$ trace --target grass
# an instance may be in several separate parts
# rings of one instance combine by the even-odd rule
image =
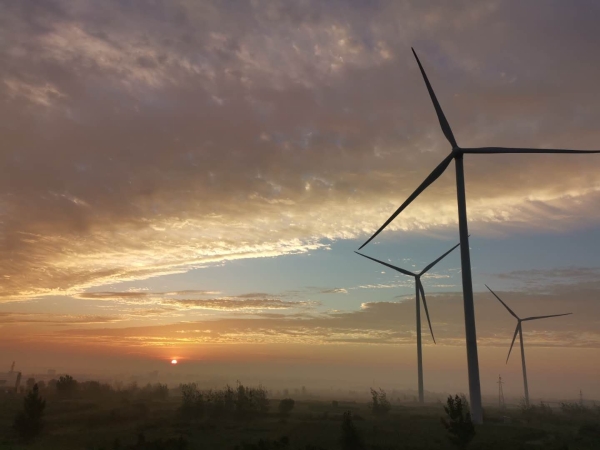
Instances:
[[[344,411],[352,410],[354,422],[369,449],[453,449],[439,420],[445,414],[440,404],[419,407],[415,405],[395,405],[386,417],[374,418],[366,404],[340,402],[336,408],[331,402],[297,401],[289,418],[283,419],[276,414],[277,401],[272,401],[269,414],[249,420],[221,419],[205,419],[185,422],[179,415],[180,397],[171,397],[163,401],[139,401],[115,398],[95,400],[60,400],[52,397],[48,399],[43,434],[32,440],[24,441],[18,438],[12,429],[13,418],[22,407],[22,397],[6,397],[0,399],[0,450],[111,450],[116,438],[124,448],[135,443],[139,434],[143,433],[147,441],[184,437],[188,442],[187,449],[232,449],[244,442],[254,443],[260,440],[277,440],[284,436],[289,438],[289,450],[304,449],[310,445],[326,449],[340,449],[341,418]],[[523,421],[518,410],[501,411],[490,409],[486,411],[486,424],[477,427],[475,437],[468,449],[551,449],[590,450],[600,448],[600,428],[598,415],[571,417],[557,412],[550,417],[533,418],[529,424]],[[511,416],[511,423],[504,423],[502,416]]]

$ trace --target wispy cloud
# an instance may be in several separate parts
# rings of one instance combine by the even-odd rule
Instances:
[[[598,33],[593,14],[566,1],[549,8],[495,1],[439,3],[256,2],[232,9],[229,3],[171,1],[139,8],[118,1],[25,1],[0,3],[0,90],[3,133],[0,203],[2,301],[48,295],[74,295],[94,287],[176,273],[233,260],[303,253],[326,247],[324,240],[357,238],[373,231],[421,181],[447,150],[408,47],[416,41],[455,131],[464,145],[507,145],[594,148],[598,143],[596,86],[600,65],[594,58]],[[567,229],[600,221],[600,175],[588,157],[467,158],[471,228],[481,234],[516,228]],[[448,174],[389,227],[394,230],[442,229],[457,223],[452,179]],[[562,27],[564,16],[572,17],[576,27]],[[544,27],[527,26],[534,15]],[[479,37],[482,29],[490,30],[484,45]]]
[[[183,290],[185,291],[167,292],[133,291],[119,292],[115,291],[82,293],[77,296],[82,299],[107,301],[114,303],[128,305],[150,305],[161,308],[143,310],[130,313],[140,315],[157,315],[161,312],[165,314],[174,311],[197,309],[202,309],[220,311],[249,311],[302,309],[313,308],[319,305],[317,301],[305,300],[284,300],[268,293],[246,293],[235,296],[229,296],[213,297],[215,291],[201,290]],[[189,298],[187,294],[194,294],[205,298]]]
[[[117,322],[123,320],[116,316],[84,315],[55,314],[41,313],[24,313],[0,312],[0,325],[15,324],[29,324],[52,325],[64,325],[62,326],[73,325],[102,324]]]
[[[174,303],[170,305],[176,312],[184,308],[214,309],[222,311],[249,311],[253,314],[210,317],[165,324],[125,326],[118,324],[108,327],[86,327],[81,325],[130,319],[131,315],[126,314],[118,318],[86,317],[81,318],[61,317],[21,317],[9,314],[0,317],[5,323],[44,320],[48,323],[71,324],[69,328],[59,331],[38,330],[48,342],[84,343],[88,345],[159,348],[166,347],[206,344],[349,344],[353,343],[386,345],[395,344],[413,345],[415,341],[414,316],[414,302],[364,302],[358,311],[337,311],[319,312],[300,302],[288,302],[270,299],[221,299]],[[591,293],[584,289],[571,289],[571,295],[510,292],[498,292],[505,301],[522,316],[570,312],[574,315],[549,320],[527,323],[527,344],[532,347],[600,348],[600,335],[597,325],[600,321],[600,305],[595,301],[600,288]],[[464,321],[461,295],[457,293],[439,293],[428,296],[429,309],[438,345],[445,346],[464,346]],[[481,346],[508,347],[516,322],[489,292],[477,292],[475,299],[478,323],[478,341]],[[140,310],[141,315],[160,314],[160,308]],[[432,342],[424,335],[426,346]],[[20,339],[12,333],[11,339]],[[36,337],[34,331],[28,338]]]
[[[332,288],[330,289],[325,289],[320,291],[320,293],[325,294],[347,294],[348,292],[348,290],[344,288]]]

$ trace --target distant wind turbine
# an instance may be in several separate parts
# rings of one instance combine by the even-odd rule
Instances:
[[[521,319],[501,300],[499,296],[495,293],[486,285],[486,288],[497,298],[513,317],[517,319],[517,324],[506,362],[508,362],[517,334],[519,334],[521,351],[522,366],[524,386],[524,391],[526,404],[529,405],[529,395],[526,368],[523,339],[522,330],[522,322],[569,315],[573,313],[568,313],[552,315],[528,317]]]
[[[453,133],[437,99],[430,83],[414,49],[412,49],[436,112],[442,131],[452,147],[451,153],[438,165],[409,197],[392,215],[359,249],[360,250],[380,233],[384,229],[415,199],[430,185],[441,176],[453,159],[455,162],[459,228],[461,247],[461,272],[462,276],[468,370],[471,413],[473,422],[478,424],[483,423],[477,345],[470,257],[468,238],[468,229],[463,160],[463,154],[481,154],[514,153],[522,154],[533,153],[566,153],[571,154],[600,153],[600,150],[592,151],[578,150],[519,148],[491,147],[469,148],[460,148],[455,139]]]
[[[414,277],[415,281],[416,297],[416,322],[418,370],[418,382],[419,402],[424,403],[423,371],[422,362],[421,324],[420,307],[420,297],[422,296],[425,311],[433,341],[435,341],[427,305],[424,289],[421,281],[421,277],[461,244],[458,244],[428,265],[418,274],[395,266],[391,264],[381,261],[358,252],[354,252],[360,255],[371,260],[395,270],[403,274]]]

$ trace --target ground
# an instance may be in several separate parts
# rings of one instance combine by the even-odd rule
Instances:
[[[340,449],[342,415],[344,411],[352,411],[354,422],[368,449],[446,449],[455,448],[449,441],[440,420],[444,413],[442,405],[438,403],[421,407],[413,404],[396,404],[386,417],[374,418],[366,403],[340,402],[335,406],[332,401],[298,400],[290,416],[283,420],[277,413],[278,400],[271,400],[270,414],[252,419],[205,419],[193,421],[184,421],[178,411],[182,399],[171,394],[166,401],[139,401],[123,398],[61,400],[57,398],[48,398],[42,435],[34,439],[24,440],[18,437],[12,428],[14,417],[22,407],[22,397],[8,396],[0,399],[0,450],[105,450],[135,448],[178,448],[175,440],[181,438],[187,442],[186,449],[232,449],[245,443],[257,444],[259,440],[272,441],[283,439],[288,444],[264,444],[260,449],[283,448],[291,450],[311,448]],[[485,424],[476,427],[476,435],[468,449],[600,449],[600,416],[592,410],[585,416],[571,417],[557,411],[549,416],[532,418],[528,423],[517,408],[502,411],[489,406],[485,411]],[[151,443],[159,438],[165,441],[171,438],[173,446],[158,447]],[[149,446],[129,447],[135,445],[142,433]]]

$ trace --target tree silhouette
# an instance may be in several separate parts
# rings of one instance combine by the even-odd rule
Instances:
[[[41,432],[43,425],[42,419],[46,403],[44,399],[40,397],[38,385],[34,384],[33,389],[24,397],[24,410],[17,415],[14,423],[14,427],[21,436],[26,438],[36,436]]]
[[[69,375],[65,375],[60,377],[56,384],[56,389],[59,396],[64,397],[72,397],[76,390],[78,385],[77,381]]]
[[[27,391],[31,391],[36,383],[36,382],[35,378],[28,378],[26,382],[26,387]]]

